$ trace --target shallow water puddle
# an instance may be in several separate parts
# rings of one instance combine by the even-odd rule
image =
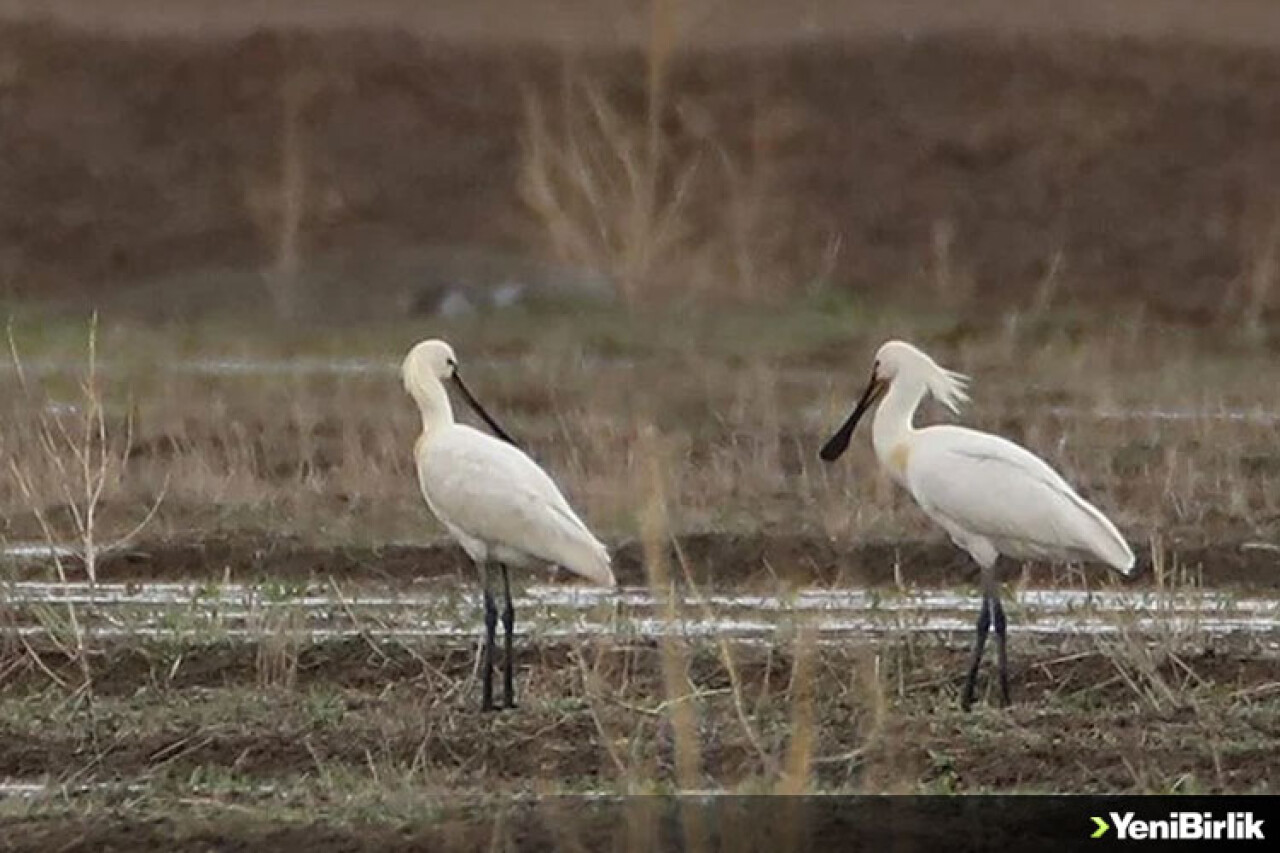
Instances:
[[[325,585],[155,582],[137,583],[42,582],[24,581],[0,585],[0,596],[13,603],[121,604],[126,603],[187,604],[193,602],[234,605],[254,601],[263,606],[324,607],[339,604],[364,607],[436,606],[445,601],[479,607],[481,594],[475,589],[456,589],[451,580],[445,592],[397,593],[393,587],[358,587],[347,589]],[[779,611],[906,610],[943,610],[976,608],[977,596],[966,592],[931,589],[901,591],[847,588],[801,588],[788,595],[731,594],[679,595],[676,603],[684,608],[699,606]],[[1011,597],[1023,607],[1047,611],[1092,609],[1100,611],[1183,610],[1237,611],[1280,616],[1280,598],[1242,598],[1215,591],[1169,593],[1155,590],[1085,590],[1032,588],[1014,592]],[[599,605],[654,606],[656,599],[647,587],[624,587],[614,590],[591,587],[533,584],[516,593],[517,608],[544,607],[582,609]]]
[[[80,551],[69,546],[36,542],[24,542],[22,543],[12,543],[0,548],[0,555],[17,560],[25,560],[40,561],[76,557]]]
[[[83,795],[98,792],[112,792],[122,794],[141,794],[150,791],[150,786],[144,783],[101,782],[71,785],[31,780],[2,780],[0,784],[0,799],[9,798],[34,799],[46,797],[63,797]],[[270,784],[262,784],[246,788],[251,793],[263,796],[270,796],[278,790],[277,786]],[[188,789],[191,794],[198,795],[205,791],[214,792],[214,787],[195,784]]]
[[[58,625],[71,605],[88,634],[101,637],[259,638],[278,632],[318,640],[357,636],[387,638],[472,636],[476,633],[481,605],[479,591],[441,583],[439,591],[402,592],[393,587],[357,587],[166,583],[147,584],[18,582],[0,586],[0,600],[9,609],[11,630],[37,636]],[[668,606],[642,586],[615,590],[533,584],[519,592],[515,600],[518,633],[557,638],[609,635],[625,638],[729,636],[739,640],[776,641],[803,627],[832,642],[849,636],[969,632],[972,628],[978,601],[971,593],[947,590],[801,589],[786,595],[731,594],[679,595],[674,619],[663,616]],[[1211,591],[1169,593],[1151,590],[1102,590],[1026,589],[1009,593],[1012,632],[1044,634],[1195,633],[1209,636],[1239,634],[1280,636],[1280,599],[1238,597]]]

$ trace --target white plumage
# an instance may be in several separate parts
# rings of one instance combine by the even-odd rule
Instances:
[[[480,569],[484,590],[486,635],[482,708],[492,709],[491,680],[494,635],[497,615],[487,567],[492,563],[500,567],[506,600],[502,616],[506,637],[505,687],[507,707],[513,707],[511,639],[514,619],[507,568],[553,563],[605,587],[616,587],[607,550],[573,511],[553,481],[528,455],[518,448],[476,400],[461,380],[452,348],[444,341],[430,340],[415,345],[402,364],[402,381],[421,411],[423,430],[415,445],[415,459],[420,487],[428,506]],[[444,381],[449,379],[500,439],[455,422]]]
[[[942,425],[916,431],[909,451],[905,485],[921,508],[981,565],[990,565],[1001,554],[1019,559],[1074,560],[1096,559],[1126,573],[1131,570],[1135,557],[1112,523],[1095,507],[1083,499],[1050,466],[1025,449],[1001,437],[961,427]]]
[[[556,564],[598,584],[611,587],[616,585],[607,551],[574,512],[549,476],[525,452],[466,425],[454,424],[424,434],[417,444],[416,460],[421,490],[430,509],[478,565],[490,561],[528,568],[543,563]]]
[[[845,452],[859,418],[879,401],[873,424],[873,446],[881,466],[910,493],[922,510],[948,533],[954,543],[968,552],[982,569],[984,595],[974,652],[963,701],[968,707],[985,638],[993,618],[996,626],[1002,693],[1008,702],[1005,656],[1005,621],[993,567],[1001,554],[1019,559],[1096,560],[1128,574],[1135,564],[1134,554],[1116,528],[1098,509],[1078,495],[1064,479],[1040,458],[1004,438],[957,426],[939,425],[918,429],[911,423],[924,394],[930,393],[955,412],[967,400],[965,376],[941,368],[929,356],[909,344],[892,340],[878,350],[868,385],[852,414],[821,450],[822,458],[831,462]]]

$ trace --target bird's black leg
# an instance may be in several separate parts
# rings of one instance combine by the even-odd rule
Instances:
[[[962,698],[962,709],[966,711],[970,709],[974,697],[976,677],[981,661],[986,640],[991,624],[991,610],[990,599],[985,589],[984,591],[981,608],[976,625],[976,636]]]
[[[502,619],[504,630],[505,664],[504,671],[504,707],[509,708],[515,708],[513,669],[513,643],[514,609],[509,581],[508,570],[506,564],[500,564],[502,574],[505,599],[505,604],[502,614]]]
[[[481,658],[482,678],[482,711],[494,711],[493,698],[493,663],[496,627],[498,618],[497,608],[489,586],[487,572],[482,567],[483,598],[484,610],[485,640]]]
[[[1002,704],[1007,707],[1010,703],[1010,696],[1007,666],[1006,637],[1006,618],[997,588],[992,592],[993,604],[993,620],[996,639],[997,658]]]

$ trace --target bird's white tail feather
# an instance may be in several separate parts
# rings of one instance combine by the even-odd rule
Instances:
[[[608,588],[616,587],[617,583],[611,568],[611,561],[607,550],[603,544],[593,539],[591,542],[583,541],[574,542],[566,550],[565,557],[559,562],[563,567],[582,577]]]
[[[611,568],[611,560],[606,546],[597,539],[577,516],[566,506],[552,508],[562,523],[563,537],[557,545],[554,562],[582,577],[609,588],[616,587],[617,583]]]
[[[1136,562],[1135,556],[1127,543],[1112,522],[1097,508],[1077,495],[1073,495],[1087,516],[1082,533],[1085,547],[1095,556],[1115,569],[1127,575],[1132,573]]]

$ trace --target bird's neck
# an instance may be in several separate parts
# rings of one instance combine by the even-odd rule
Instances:
[[[446,390],[439,381],[431,379],[413,385],[409,390],[419,408],[422,419],[424,437],[438,427],[454,423],[454,418],[450,402]]]
[[[903,484],[911,444],[910,440],[916,431],[913,425],[913,417],[926,391],[924,382],[894,381],[880,403],[873,421],[873,446],[878,460],[896,481]]]

